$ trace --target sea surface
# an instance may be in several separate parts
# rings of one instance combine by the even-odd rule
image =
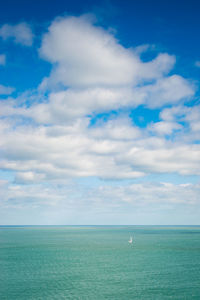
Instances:
[[[43,300],[60,299],[121,299],[134,299],[151,300],[178,299],[183,300],[200,299],[200,227],[168,226],[88,226],[26,227],[2,227],[0,229],[0,299],[19,300],[39,299]],[[129,237],[133,235],[133,244],[128,243]]]

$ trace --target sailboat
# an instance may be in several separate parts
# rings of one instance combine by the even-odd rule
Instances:
[[[128,240],[128,243],[132,244],[133,240],[133,239],[131,235],[129,242]]]

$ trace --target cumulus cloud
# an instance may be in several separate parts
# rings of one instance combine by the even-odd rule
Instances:
[[[120,45],[113,35],[101,28],[93,25],[90,19],[86,17],[70,17],[66,18],[58,19],[52,23],[47,34],[44,36],[41,48],[40,50],[41,56],[53,63],[57,63],[57,67],[53,70],[52,77],[52,81],[59,81],[68,86],[73,86],[77,87],[88,86],[122,85],[131,83],[137,72],[139,62],[138,58],[133,56],[131,52]]]
[[[173,75],[168,77],[159,79],[155,84],[147,86],[142,88],[143,92],[146,93],[146,103],[148,107],[153,108],[158,108],[163,106],[167,104],[175,104],[181,100],[183,99],[190,98],[194,95],[194,87],[186,80],[180,76],[178,75]]]
[[[189,142],[195,141],[199,141],[200,137],[200,105],[189,106],[183,105],[179,105],[169,108],[165,108],[160,114],[160,118],[165,122],[171,122],[169,123],[179,122],[179,124],[184,124],[183,131],[184,131],[184,135],[182,135],[182,139],[186,141],[184,142],[191,141]]]
[[[200,162],[200,158],[199,154],[200,149],[199,145],[171,145],[167,143],[161,147],[153,145],[149,148],[147,142],[144,149],[136,148],[132,148],[124,158],[127,157],[126,159],[136,167],[138,167],[141,171],[149,173],[178,173],[182,175],[191,175],[193,174],[200,175],[199,168]],[[149,146],[152,144],[150,143]]]
[[[125,203],[131,204],[158,203],[162,197],[164,203],[196,203],[199,187],[163,184],[134,184],[124,187],[120,180],[134,180],[152,174],[176,173],[180,176],[193,175],[200,176],[200,146],[197,142],[200,126],[199,122],[200,116],[198,105],[191,106],[187,104],[196,91],[192,82],[176,74],[171,74],[176,58],[166,53],[160,53],[153,59],[143,63],[140,55],[142,50],[125,48],[110,31],[98,26],[88,16],[59,18],[54,21],[42,39],[40,51],[41,57],[52,63],[52,72],[42,82],[35,96],[26,94],[20,98],[10,98],[0,101],[0,146],[1,152],[0,169],[13,173],[13,184],[2,183],[5,191],[4,199],[28,199],[46,203],[62,202],[61,206],[65,208],[65,202],[74,206],[73,197],[80,200],[81,196],[76,192],[76,188],[68,185],[68,181],[94,177],[106,180],[119,180],[117,187],[99,186],[84,197],[83,201],[93,203],[92,199],[101,204],[107,200],[113,207]],[[136,110],[139,106],[147,111],[156,110],[160,112],[158,120],[145,120],[145,125],[141,127],[135,121]],[[2,38],[13,37],[16,42],[31,46],[32,40],[12,34],[14,26],[4,25],[0,31]],[[12,88],[0,86],[0,93],[5,95],[13,92]],[[60,191],[56,184],[63,185]],[[107,120],[101,115],[107,114]],[[128,117],[131,111],[132,117]]]
[[[49,103],[45,104],[41,104],[32,108],[33,116],[39,120],[40,116],[47,119],[47,122],[55,121],[59,122],[95,113],[104,112],[121,108],[134,108],[142,104],[152,109],[159,108],[168,104],[175,104],[180,102],[181,100],[191,98],[194,94],[194,88],[191,84],[181,77],[177,75],[174,75],[169,77],[160,79],[152,84],[142,86],[133,88],[129,87],[103,88],[104,87],[96,88],[74,89],[68,89],[65,91],[50,93]]]
[[[24,45],[25,46],[31,46],[33,42],[33,34],[30,25],[26,23],[20,23],[15,25],[5,24],[1,27],[0,28],[0,36],[3,40],[12,39],[13,39],[15,43]]]
[[[175,58],[166,53],[158,55],[153,61],[143,63],[135,52],[122,46],[112,33],[94,24],[91,19],[86,16],[80,17],[69,17],[56,19],[51,25],[48,32],[43,38],[42,45],[40,51],[42,57],[54,64],[56,64],[51,74],[50,81],[50,85],[54,82],[60,82],[66,86],[76,87],[109,86],[118,86],[131,85],[143,80],[150,80],[158,78],[164,74],[168,73],[172,68],[175,62]]]
[[[161,77],[166,74],[167,74],[171,71],[174,66],[176,60],[175,56],[167,54],[168,53],[160,53],[156,58],[151,61],[144,63],[143,64],[140,60],[140,64],[138,72],[139,74],[139,78],[143,79],[147,79],[151,80],[152,79],[156,79]]]
[[[185,115],[185,116],[184,120],[188,122],[189,122],[191,130],[194,131],[198,131],[200,135],[200,105],[198,105],[191,107],[187,108]]]
[[[142,137],[142,132],[138,127],[134,126],[133,125],[130,118],[126,115],[127,116],[122,116],[108,120],[105,124],[101,124],[104,123],[100,120],[91,130],[90,128],[90,133],[94,138],[110,140],[122,140],[120,141],[127,140],[136,140]]]
[[[102,178],[114,178],[119,179],[140,177],[150,173],[176,172],[180,174],[198,174],[198,145],[195,149],[189,146],[172,145],[161,138],[151,140],[148,136],[148,131],[142,130],[133,125],[129,119],[119,118],[97,126],[89,128],[90,117],[94,114],[122,108],[134,108],[141,104],[145,105],[153,109],[169,103],[173,104],[179,102],[182,98],[193,96],[194,88],[188,81],[177,75],[165,77],[175,63],[175,58],[167,54],[160,54],[152,61],[145,63],[132,51],[123,47],[110,32],[96,26],[86,17],[70,17],[54,21],[44,37],[40,51],[43,56],[55,65],[48,81],[52,79],[66,85],[68,89],[50,93],[48,100],[42,103],[32,105],[28,108],[23,106],[17,107],[15,101],[1,103],[1,116],[31,118],[40,126],[35,128],[27,127],[2,132],[2,142],[3,156],[1,162],[2,168],[17,171],[16,182],[36,182],[38,177],[42,180],[62,179],[60,178],[96,176]],[[169,122],[164,121],[151,125],[151,131],[159,135],[170,135],[173,131],[182,128],[175,121]],[[141,86],[141,81],[154,80]],[[65,71],[59,76],[57,76],[61,69]],[[188,154],[192,152],[195,159]],[[179,158],[178,153],[183,153]]]
[[[45,174],[46,178],[58,178],[74,176],[77,177],[98,176],[104,178],[122,178],[137,177],[143,175],[142,173],[137,170],[133,170],[128,164],[116,164],[115,159],[115,155],[119,154],[124,148],[122,141],[117,141],[114,143],[108,140],[97,140],[93,139],[88,136],[87,127],[83,128],[83,123],[81,123],[71,130],[71,126],[68,128],[64,128],[65,132],[58,135],[59,129],[58,127],[56,136],[53,127],[53,135],[50,131],[50,128],[45,129],[44,127],[32,129],[23,128],[17,132],[11,131],[8,135],[8,131],[6,128],[6,136],[2,134],[1,147],[4,154],[0,163],[1,167],[22,172],[34,171],[41,174]],[[13,145],[17,143],[13,149]]]
[[[149,136],[148,131],[132,125],[129,119],[122,119],[111,120],[106,123],[95,126],[89,127],[88,119],[78,119],[75,123],[71,124],[45,126],[41,125],[36,127],[22,125],[15,128],[1,127],[1,159],[0,164],[1,168],[20,172],[20,177],[32,174],[26,172],[33,172],[41,175],[41,178],[48,180],[75,177],[83,177],[94,176],[102,178],[120,179],[127,178],[135,178],[154,173],[178,173],[182,175],[199,175],[200,155],[200,148],[198,144],[188,145],[178,142],[172,142],[162,137],[153,137]],[[35,180],[35,176],[29,176],[29,180]]]
[[[47,32],[43,37],[40,52],[40,56],[52,63],[53,67],[50,76],[44,79],[40,86],[40,90],[48,89],[50,90],[59,89],[59,91],[55,91],[50,94],[48,103],[37,105],[32,108],[32,116],[38,121],[43,118],[47,123],[56,122],[64,122],[87,115],[91,115],[95,113],[124,108],[134,108],[140,105],[144,105],[151,109],[158,108],[166,105],[178,103],[189,99],[194,95],[195,89],[194,85],[185,79],[178,75],[166,76],[172,69],[175,63],[175,57],[166,53],[160,53],[154,59],[147,62],[143,62],[140,57],[141,51],[137,51],[138,47],[135,49],[128,49],[123,46],[110,31],[96,25],[91,17],[85,16],[73,17],[58,18],[52,23]]]
[[[13,93],[15,89],[14,88],[5,86],[0,84],[0,95],[9,95]]]
[[[154,132],[155,134],[162,135],[171,135],[174,130],[178,130],[182,129],[182,125],[178,123],[174,122],[169,122],[162,121],[151,124],[149,127],[148,127],[150,131]]]
[[[87,116],[103,112],[107,112],[121,108],[128,107],[137,107],[142,101],[143,96],[139,94],[135,97],[133,90],[128,88],[96,88],[74,89],[69,89],[62,91],[54,92],[49,95],[49,101],[45,103],[37,104],[31,107],[27,113],[27,114],[38,122],[54,124],[60,123],[61,124],[68,123],[77,119],[78,118]]]

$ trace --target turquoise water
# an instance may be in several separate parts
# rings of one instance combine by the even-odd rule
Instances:
[[[169,227],[147,226],[107,226],[67,227],[0,227],[0,299],[26,300],[33,299],[92,299],[146,299],[150,300],[175,299],[200,299],[200,227]],[[135,236],[133,245],[128,244],[130,235]]]

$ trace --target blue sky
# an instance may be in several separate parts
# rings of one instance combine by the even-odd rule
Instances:
[[[200,4],[196,1],[172,1],[61,1],[8,1],[2,4],[0,15],[0,206],[0,224],[7,224],[199,224],[200,202],[199,196],[200,188],[200,116],[199,83],[200,67],[199,17]]]

